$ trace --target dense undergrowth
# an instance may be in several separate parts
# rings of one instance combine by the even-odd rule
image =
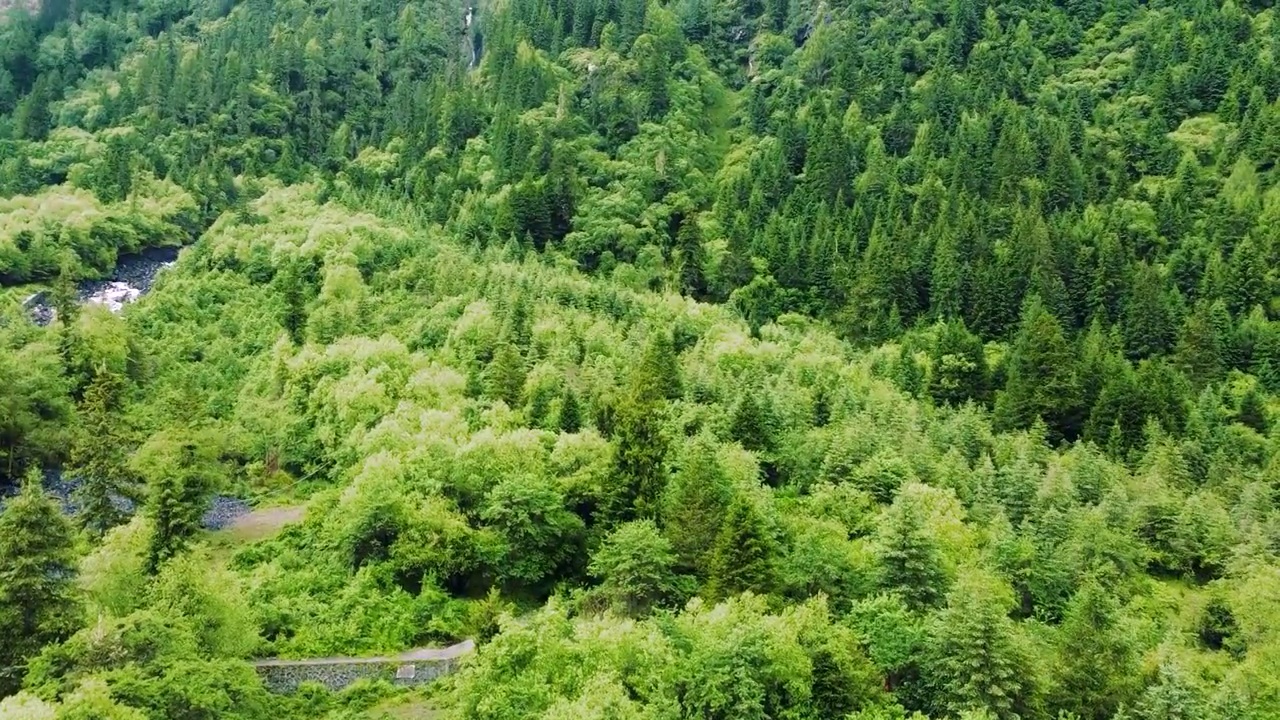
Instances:
[[[252,1],[238,3],[86,2],[9,16],[0,27],[0,281],[46,283],[61,317],[39,329],[14,304],[0,316],[0,480],[56,465],[81,478],[82,514],[65,520],[32,482],[0,513],[0,637],[0,718],[360,717],[386,690],[268,696],[243,659],[386,652],[473,636],[482,642],[475,661],[437,689],[439,709],[457,718],[1070,718],[1080,719],[1269,718],[1280,712],[1280,530],[1274,400],[1280,378],[1275,267],[1280,267],[1280,113],[1275,10],[1259,5],[1091,3],[546,3],[518,0],[466,10],[448,3]],[[75,305],[72,282],[108,272],[119,253],[198,238],[150,294],[121,316]],[[305,521],[229,553],[210,549],[197,524],[213,491],[307,504]],[[145,511],[129,520],[110,498],[135,495]]]

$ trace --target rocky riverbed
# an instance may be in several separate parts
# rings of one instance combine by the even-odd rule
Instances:
[[[133,301],[151,289],[159,273],[176,261],[179,249],[175,247],[148,248],[138,253],[120,256],[111,278],[99,280],[86,280],[79,283],[77,289],[80,301],[85,304],[100,304],[117,313],[128,303]],[[26,300],[25,304],[37,324],[46,325],[53,321],[55,314],[46,293],[39,293]]]
[[[215,495],[203,517],[202,524],[206,529],[217,530],[230,526],[238,519],[250,513],[252,509],[250,505],[242,499],[226,495]],[[66,514],[73,515],[78,511],[75,494],[80,483],[78,479],[63,475],[58,469],[45,470],[43,484],[46,492],[57,500]],[[118,508],[127,514],[131,514],[137,510],[137,505],[133,500],[123,497],[117,497],[112,500]],[[4,505],[5,499],[18,491],[18,486],[0,486],[0,509]]]

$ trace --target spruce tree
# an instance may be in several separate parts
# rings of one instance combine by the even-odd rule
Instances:
[[[732,488],[717,455],[718,447],[713,437],[705,432],[692,440],[680,455],[680,466],[665,491],[661,508],[662,529],[671,541],[682,567],[705,577],[710,573],[710,555],[732,497]]]
[[[1017,628],[1007,614],[1011,601],[1011,594],[999,581],[982,573],[975,573],[964,578],[949,595],[947,607],[935,617],[930,627],[927,654],[922,671],[924,682],[932,689],[933,709],[939,715],[956,715],[974,708],[985,709],[1000,720],[1017,720],[1028,717],[1039,717],[1039,691],[1031,657],[1017,634]]]
[[[664,491],[667,480],[666,456],[667,442],[662,426],[663,412],[660,402],[646,399],[634,389],[617,403],[613,410],[614,465],[616,488],[608,508],[611,519],[616,521],[640,517],[651,517],[656,514],[658,501]]]
[[[664,330],[655,330],[650,334],[637,369],[634,384],[641,400],[646,401],[673,400],[681,397],[683,384],[677,355],[671,334]]]
[[[32,469],[25,477],[19,494],[8,501],[0,515],[0,639],[0,698],[15,691],[21,678],[23,661],[38,652],[43,645],[66,638],[78,627],[79,609],[75,593],[75,562],[72,526],[58,506],[42,489],[39,470]]]
[[[518,409],[521,404],[526,375],[525,361],[513,343],[505,342],[500,344],[485,372],[485,383],[486,395],[495,400],[501,400],[513,409]]]
[[[72,450],[68,472],[79,480],[77,491],[80,523],[93,535],[99,536],[125,519],[125,514],[117,505],[117,498],[134,498],[136,480],[126,463],[125,441],[119,428],[120,417],[114,416],[122,389],[122,380],[108,370],[100,369],[87,387],[80,408],[80,424]]]
[[[676,244],[680,274],[680,288],[682,293],[692,298],[702,300],[707,298],[707,283],[703,268],[705,261],[705,253],[702,234],[695,217],[685,217],[677,232]]]
[[[582,408],[577,395],[570,386],[566,384],[561,397],[558,420],[560,431],[569,434],[577,433],[582,428]]]
[[[767,405],[762,390],[750,389],[743,393],[734,409],[729,428],[730,436],[748,450],[759,452],[767,452],[773,449],[773,421],[771,409]]]
[[[1060,711],[1067,711],[1084,720],[1110,720],[1118,708],[1133,704],[1139,685],[1138,655],[1135,640],[1119,622],[1117,602],[1106,589],[1090,578],[1083,584],[1069,603],[1058,637],[1058,670],[1055,674],[1055,686],[1052,696],[1052,705]]]
[[[1082,394],[1075,368],[1075,354],[1067,342],[1059,322],[1034,296],[1024,310],[1021,328],[1010,353],[1007,385],[997,400],[995,419],[998,425],[1006,429],[1030,427],[1037,418],[1043,419],[1049,429],[1051,441],[1075,439],[1080,433],[1082,416]]]
[[[1122,309],[1121,327],[1127,354],[1132,360],[1163,354],[1172,346],[1175,325],[1171,304],[1164,279],[1158,270],[1140,261],[1131,277],[1131,285]]]
[[[879,556],[882,574],[881,583],[886,590],[897,592],[911,608],[919,610],[935,606],[946,594],[948,581],[937,542],[926,530],[927,519],[917,500],[910,495],[900,494],[885,514],[880,530]]]
[[[768,535],[762,519],[747,498],[737,497],[731,504],[718,534],[710,557],[708,581],[705,590],[708,597],[718,601],[748,590],[759,594],[766,594],[772,591],[776,582],[775,556],[776,552],[772,538]]]
[[[929,393],[936,402],[958,405],[968,400],[985,401],[988,396],[989,374],[983,343],[977,336],[969,332],[961,320],[956,319],[940,324],[937,328],[937,338],[930,353]]]

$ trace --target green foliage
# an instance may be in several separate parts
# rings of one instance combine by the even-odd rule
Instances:
[[[52,499],[43,493],[39,474],[33,470],[24,480],[20,493],[0,511],[0,632],[7,639],[0,654],[0,692],[7,696],[17,688],[23,662],[38,651],[44,644],[62,639],[73,632],[79,620],[79,608],[73,589],[75,577],[73,536],[70,525]]]
[[[472,9],[454,3],[85,1],[10,13],[0,23],[0,283],[0,311],[0,487],[36,468],[62,467],[79,485],[86,550],[78,575],[27,573],[69,612],[16,637],[33,693],[4,700],[2,713],[49,717],[352,717],[370,707],[357,698],[267,696],[243,657],[383,653],[471,636],[487,642],[440,702],[445,715],[475,718],[942,718],[1268,718],[1276,716],[1276,393],[1280,388],[1277,36],[1268,4],[936,3],[509,2]],[[305,519],[261,541],[205,552],[198,522],[212,492],[307,505]],[[108,276],[124,253],[192,242],[152,294],[120,315],[77,305],[77,281]],[[21,567],[33,542],[69,569],[73,537],[59,513],[22,492],[8,504],[45,519],[32,535],[0,535]],[[17,302],[40,290],[59,310],[55,328],[34,327]],[[142,513],[124,525],[110,500],[139,481],[148,489]]]
[[[904,494],[898,497],[886,513],[878,529],[881,534],[879,550],[883,588],[899,593],[910,607],[917,610],[934,606],[945,597],[949,580],[935,539],[930,535],[926,527],[927,518],[916,496]]]
[[[673,572],[675,557],[670,543],[650,520],[638,520],[621,525],[605,538],[600,548],[593,554],[589,568],[590,573],[601,580],[600,592],[614,610],[622,615],[643,616],[654,605],[674,596],[678,590],[677,578]]]
[[[1074,354],[1063,333],[1058,321],[1038,299],[1033,299],[1024,310],[1022,324],[1008,360],[1008,382],[1006,388],[997,398],[995,416],[998,425],[1006,428],[1025,427],[1041,419],[1050,429],[1052,439],[1074,439],[1080,432],[1081,391],[1075,368]]]
[[[776,557],[777,551],[769,530],[749,499],[738,497],[730,505],[710,553],[706,593],[710,598],[721,599],[745,591],[766,594],[773,590],[777,581]]]
[[[948,598],[947,607],[937,615],[930,629],[923,672],[924,678],[934,689],[938,712],[957,713],[967,710],[985,710],[998,718],[1034,717],[1039,711],[1039,674],[1024,640],[1006,613],[1011,597],[998,580],[977,573],[961,578]]]
[[[703,433],[686,446],[680,460],[680,467],[673,476],[664,493],[661,512],[663,529],[683,567],[690,569],[704,577],[710,573],[712,553],[731,501],[733,490],[718,455],[719,447],[709,435]]]

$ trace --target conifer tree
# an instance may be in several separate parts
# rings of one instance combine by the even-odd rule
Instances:
[[[206,432],[177,431],[160,433],[154,436],[134,455],[132,464],[147,481],[147,497],[144,511],[152,523],[147,555],[147,570],[152,573],[157,573],[163,563],[183,551],[198,531],[221,474],[215,436]]]
[[[964,282],[965,274],[962,267],[957,238],[955,232],[949,228],[942,228],[935,248],[930,277],[930,299],[933,316],[939,320],[946,320],[960,317],[964,306]]]
[[[17,689],[22,673],[21,664],[47,643],[64,639],[78,627],[79,610],[75,592],[75,563],[73,533],[70,523],[53,500],[43,491],[39,470],[32,469],[25,477],[19,494],[8,502],[0,513],[0,636],[5,640],[0,645],[0,697]]]
[[[1055,708],[1073,713],[1084,720],[1109,720],[1120,707],[1132,705],[1138,689],[1138,657],[1134,640],[1118,622],[1119,610],[1113,597],[1093,579],[1088,579],[1077,591],[1067,607],[1058,640],[1058,669],[1051,703]]]
[[[710,558],[708,580],[704,590],[711,599],[723,599],[749,590],[758,594],[766,594],[772,591],[776,582],[775,556],[776,552],[772,538],[768,534],[761,517],[748,499],[739,496],[730,505],[715,542]]]
[[[970,709],[985,709],[1000,720],[1016,720],[1027,717],[1039,717],[1038,675],[1013,623],[1006,614],[1011,598],[1007,587],[1001,587],[1000,582],[979,572],[964,577],[949,594],[947,607],[935,617],[929,632],[928,653],[923,670],[925,681],[932,689],[934,710],[939,714],[954,715]]]
[[[668,443],[662,428],[662,407],[659,401],[648,399],[633,387],[613,408],[614,467],[617,487],[608,509],[613,520],[624,520],[636,517],[653,517],[658,509],[657,504],[667,484],[666,458]]]
[[[1177,342],[1176,355],[1178,365],[1195,384],[1202,386],[1218,379],[1224,370],[1224,340],[1214,322],[1209,303],[1201,301],[1185,321]]]
[[[930,353],[929,393],[936,402],[958,405],[968,400],[986,401],[988,394],[989,373],[984,348],[980,339],[968,331],[962,320],[958,319],[939,324],[937,338]]]
[[[676,243],[680,273],[681,292],[696,299],[706,299],[707,283],[703,268],[705,257],[702,234],[695,217],[686,217],[681,223],[677,233]]]
[[[558,421],[561,432],[572,434],[578,432],[582,426],[582,408],[577,395],[570,386],[566,384],[561,398]]]
[[[1164,280],[1157,269],[1140,262],[1135,268],[1126,301],[1123,306],[1121,324],[1127,354],[1132,360],[1163,354],[1172,346],[1175,325]]]
[[[681,565],[685,568],[705,577],[710,571],[710,557],[719,529],[723,523],[732,495],[732,489],[717,456],[717,445],[709,434],[704,433],[693,439],[680,455],[680,466],[665,491],[661,508],[661,519],[664,532],[671,541]]]
[[[671,334],[664,330],[655,330],[649,336],[639,365],[636,370],[635,387],[641,399],[645,401],[674,400],[682,395],[682,381],[678,358]]]
[[[485,386],[487,395],[491,398],[505,402],[510,407],[515,409],[521,406],[526,375],[525,362],[513,343],[505,342],[500,344],[485,372]]]
[[[71,453],[71,464],[67,471],[80,480],[77,495],[80,522],[92,535],[99,536],[125,519],[125,514],[117,505],[118,499],[134,499],[136,494],[135,480],[126,463],[125,443],[118,426],[120,420],[111,414],[117,409],[123,381],[107,369],[99,369],[85,392],[79,415],[81,421]]]
[[[1080,383],[1075,370],[1075,355],[1065,338],[1057,319],[1044,308],[1037,298],[1032,298],[1024,310],[1022,324],[1009,358],[1009,376],[1006,388],[999,396],[996,407],[996,421],[1003,428],[1029,427],[1038,418],[1043,419],[1050,431],[1050,440],[1073,439],[1080,433],[1082,416]]]
[[[761,391],[757,389],[750,389],[743,393],[734,409],[729,428],[730,436],[748,450],[759,452],[767,452],[773,449],[773,418]]]
[[[908,494],[900,494],[885,514],[880,530],[880,543],[879,556],[882,573],[882,586],[887,590],[897,592],[911,608],[919,610],[933,607],[946,596],[948,581],[936,541],[926,530],[926,518],[916,499]]]

